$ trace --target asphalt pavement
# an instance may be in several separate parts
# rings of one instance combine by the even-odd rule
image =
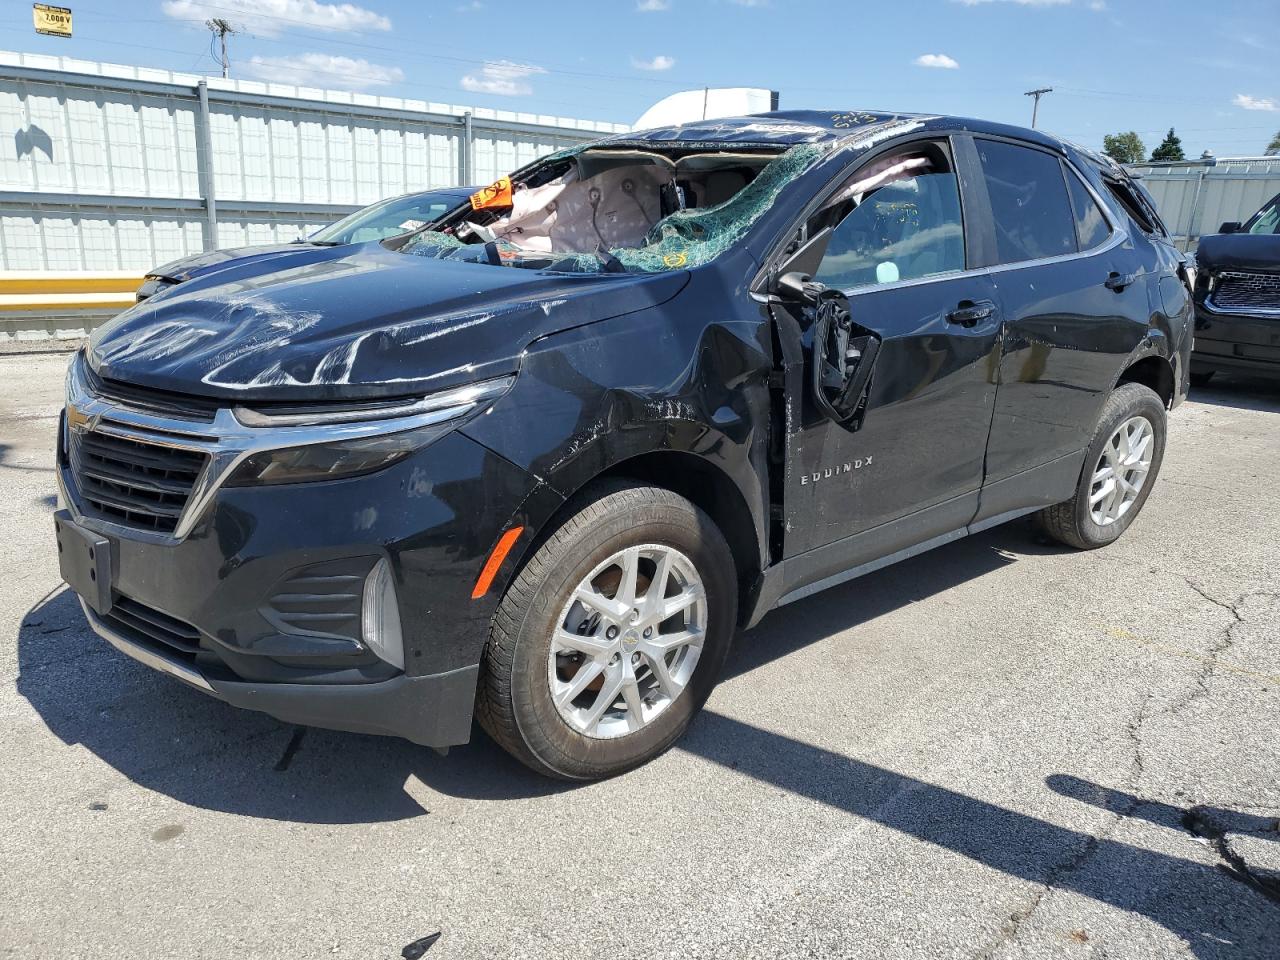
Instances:
[[[917,958],[1112,957],[1279,958],[1280,944],[1280,384],[1222,378],[1175,411],[1162,474],[1141,518],[1115,546],[1086,554],[1037,543],[1026,520],[977,535],[787,607],[739,639],[724,680],[682,743],[647,767],[604,783],[573,787],[532,776],[482,736],[442,757],[402,741],[296,728],[221,704],[127,659],[92,634],[58,577],[53,538],[53,439],[66,354],[0,356],[0,956],[27,958],[355,958],[834,957]]]

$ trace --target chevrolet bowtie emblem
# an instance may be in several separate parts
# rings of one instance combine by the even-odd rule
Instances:
[[[91,431],[97,427],[101,419],[101,414],[88,415],[76,407],[68,404],[66,408],[67,423],[70,428],[79,431]]]

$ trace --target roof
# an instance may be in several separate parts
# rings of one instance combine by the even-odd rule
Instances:
[[[618,144],[697,143],[731,143],[764,147],[837,141],[849,138],[862,139],[909,124],[917,128],[965,131],[1017,138],[1058,149],[1072,149],[1088,154],[1080,148],[1042,131],[967,117],[874,110],[796,110],[771,112],[745,116],[698,120],[678,125],[613,135],[597,142]]]
[[[884,125],[899,120],[922,119],[925,115],[876,111],[834,111],[803,110],[799,111],[780,111],[745,116],[698,120],[678,125],[622,134],[607,138],[602,142],[722,142],[789,145],[839,139],[863,129]]]

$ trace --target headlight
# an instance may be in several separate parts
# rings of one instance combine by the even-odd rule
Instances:
[[[310,482],[358,476],[381,470],[433,442],[485,408],[507,390],[515,378],[503,377],[414,400],[341,408],[319,406],[268,410],[236,408],[235,418],[253,437],[250,451],[243,457],[225,482],[227,486],[267,485]],[[278,435],[279,445],[270,443]]]
[[[391,465],[415,450],[427,445],[448,431],[451,425],[437,425],[396,433],[365,438],[258,452],[247,457],[226,482],[228,486],[265,485],[316,481],[367,474]]]

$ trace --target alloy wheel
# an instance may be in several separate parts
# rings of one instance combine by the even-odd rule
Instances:
[[[1145,416],[1134,416],[1120,425],[1105,444],[1094,471],[1090,488],[1089,507],[1092,521],[1099,526],[1107,526],[1117,521],[1128,512],[1136,501],[1145,483],[1151,467],[1155,436],[1152,424]]]
[[[689,683],[700,656],[706,629],[707,603],[704,586],[693,563],[682,552],[665,545],[645,544],[620,550],[597,566],[577,585],[557,620],[549,655],[549,682],[552,699],[561,717],[576,731],[599,740],[620,737],[643,728],[671,705]]]

